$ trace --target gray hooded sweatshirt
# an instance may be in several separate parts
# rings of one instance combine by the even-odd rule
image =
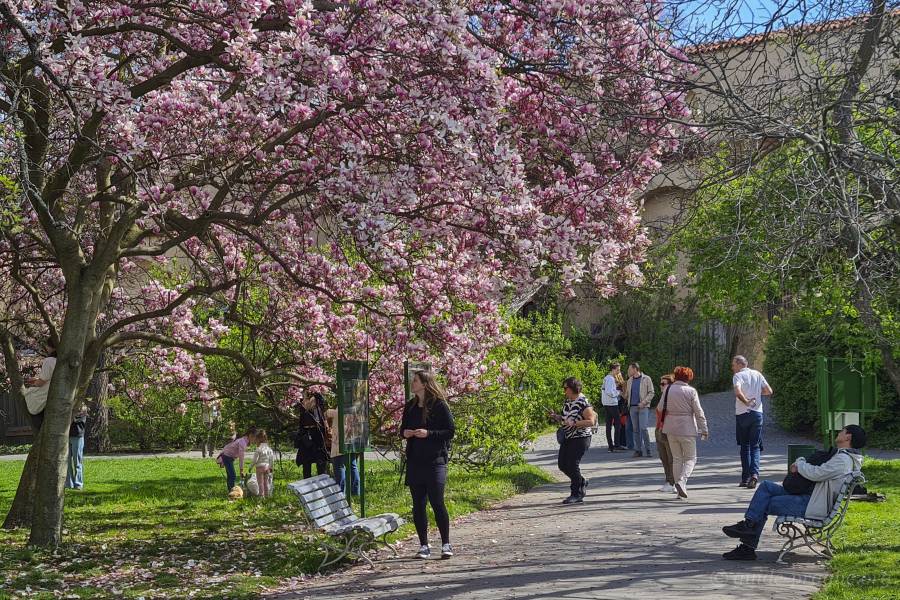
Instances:
[[[804,516],[808,519],[819,520],[825,520],[831,511],[837,496],[846,479],[861,470],[862,456],[857,449],[840,449],[829,461],[819,466],[808,464],[804,458],[799,458],[795,463],[800,474],[807,479],[816,483]]]

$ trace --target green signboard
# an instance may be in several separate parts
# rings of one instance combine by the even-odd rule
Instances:
[[[367,449],[369,441],[368,367],[367,361],[360,361],[342,360],[337,362],[336,386],[339,421],[339,426],[338,430],[340,451],[345,454],[362,453]]]
[[[830,358],[819,356],[817,360],[817,388],[820,429],[826,446],[833,444],[833,433],[850,424],[862,424],[863,416],[877,412],[878,390],[875,375],[864,372],[862,363],[841,358]]]

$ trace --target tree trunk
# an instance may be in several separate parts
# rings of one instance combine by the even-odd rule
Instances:
[[[69,433],[76,396],[86,388],[95,368],[98,355],[89,356],[86,350],[86,342],[96,323],[97,311],[90,301],[93,290],[86,286],[70,295],[66,313],[66,319],[61,331],[57,363],[51,380],[41,433],[41,442],[38,454],[37,479],[34,491],[34,507],[29,546],[57,547],[61,540],[63,525],[64,489],[69,447]]]
[[[854,304],[859,312],[860,319],[871,333],[882,356],[882,365],[899,396],[900,394],[900,369],[894,356],[894,348],[885,338],[885,334],[880,317],[875,311],[869,290],[863,282],[856,284]]]
[[[104,360],[102,356],[97,366],[98,371],[92,379],[86,395],[89,410],[85,443],[86,451],[102,453],[109,451],[111,445],[108,432],[109,410],[107,404],[109,375],[107,371],[103,370]]]
[[[12,504],[2,525],[3,529],[13,529],[21,527],[28,527],[32,524],[33,508],[33,501],[37,476],[38,455],[40,447],[40,433],[38,432],[34,437],[31,448],[28,454]]]
[[[67,467],[68,437],[77,385],[78,367],[72,367],[72,362],[66,354],[61,353],[51,382],[43,425],[40,434],[41,442],[37,458],[37,479],[33,496],[34,508],[29,545],[55,547],[61,542],[64,499],[64,485]]]

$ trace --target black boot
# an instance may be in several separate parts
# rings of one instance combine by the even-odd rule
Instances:
[[[755,550],[743,544],[741,544],[733,550],[722,555],[724,560],[732,560],[749,561],[756,560],[757,558]]]

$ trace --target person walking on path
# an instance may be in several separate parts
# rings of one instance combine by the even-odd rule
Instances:
[[[658,455],[663,466],[665,475],[665,483],[657,490],[666,493],[675,493],[675,482],[672,457],[667,435],[662,430],[663,425],[667,410],[667,395],[666,393],[668,386],[674,382],[674,375],[668,374],[661,377],[660,381],[661,397],[656,407],[657,417],[655,431],[655,438],[657,446]]]
[[[663,431],[666,435],[672,455],[674,486],[679,497],[687,498],[687,482],[693,471],[697,460],[696,444],[698,432],[702,440],[707,440],[709,435],[707,421],[699,399],[698,391],[688,384],[695,377],[691,368],[678,366],[674,371],[675,382],[667,388]]]
[[[411,494],[413,519],[420,545],[416,558],[427,559],[431,554],[428,538],[427,502],[431,505],[442,542],[441,558],[446,559],[454,556],[450,540],[450,519],[444,498],[448,468],[450,445],[455,433],[455,424],[443,389],[430,371],[418,371],[413,376],[411,386],[413,397],[404,408],[400,426],[401,437],[406,440],[406,482]]]
[[[87,416],[87,410],[83,403],[76,408],[72,424],[70,425],[69,440],[69,451],[67,463],[67,474],[65,486],[67,488],[79,490],[83,489],[83,462],[84,440]]]
[[[651,378],[642,372],[638,363],[634,362],[628,368],[629,379],[626,388],[626,397],[629,403],[630,411],[630,417],[634,434],[634,458],[643,456],[652,457],[648,428],[650,413],[650,405],[654,397],[654,389]]]
[[[742,469],[740,487],[755,488],[759,480],[760,460],[763,426],[763,414],[762,395],[769,396],[774,392],[764,377],[759,371],[749,368],[747,359],[740,354],[732,359],[733,383],[735,398],[736,428],[736,440],[740,450],[741,465]]]
[[[324,403],[324,396],[319,392],[308,392],[299,406],[299,428],[294,437],[294,444],[297,449],[295,460],[296,464],[301,467],[304,479],[312,476],[312,465],[316,464],[316,475],[328,474],[328,443],[329,431],[325,414]]]
[[[621,430],[622,426],[619,409],[619,399],[620,391],[617,385],[616,376],[620,374],[621,368],[620,363],[613,363],[610,367],[610,372],[604,377],[601,399],[601,404],[604,410],[606,438],[609,452],[616,452],[619,448],[622,434]]]
[[[734,525],[723,527],[723,531],[727,536],[740,539],[741,543],[737,548],[722,555],[725,560],[756,560],[756,549],[768,517],[772,515],[803,517],[814,520],[826,519],[846,478],[861,469],[862,457],[859,451],[866,444],[866,435],[863,429],[857,425],[849,425],[839,432],[835,442],[838,451],[824,464],[814,466],[801,456],[791,467],[787,478],[801,476],[814,486],[811,492],[791,493],[782,485],[766,480],[756,489],[745,514],[745,519]]]
[[[596,423],[596,416],[588,401],[582,393],[582,382],[576,378],[570,377],[563,382],[565,398],[562,414],[550,413],[551,418],[564,428],[565,434],[559,449],[558,460],[558,467],[570,480],[570,494],[562,504],[582,503],[585,496],[588,480],[583,477],[580,468],[580,463],[591,442],[591,429]]]

